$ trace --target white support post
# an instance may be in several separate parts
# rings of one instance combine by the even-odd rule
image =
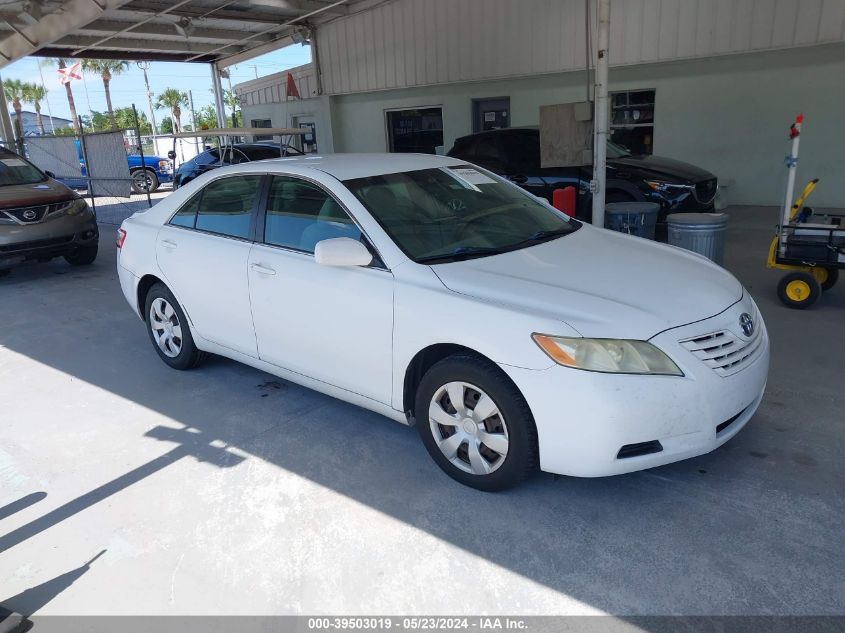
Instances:
[[[609,102],[608,83],[609,61],[610,0],[597,0],[598,10],[597,59],[595,69],[595,115],[594,120],[595,130],[593,154],[594,158],[592,212],[592,221],[595,226],[604,227],[605,217],[606,161],[609,120],[608,108]]]
[[[218,128],[222,129],[227,127],[225,108],[223,95],[223,91],[220,73],[216,63],[212,63],[210,66],[212,77],[212,87],[215,101],[215,105],[218,122]]]
[[[0,129],[7,148],[16,152],[15,141],[15,137],[10,115],[8,109],[8,105],[5,96],[2,77],[0,77]]]

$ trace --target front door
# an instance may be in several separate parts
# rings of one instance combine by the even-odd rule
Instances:
[[[201,337],[235,351],[255,357],[257,350],[249,303],[247,270],[254,220],[262,176],[237,176],[220,178],[210,183],[181,207],[170,221],[160,229],[156,244],[157,260],[169,286],[180,302],[195,330]]]
[[[366,241],[360,230],[340,204],[321,187],[309,181],[285,176],[273,176],[270,185],[262,239],[254,247],[249,258],[249,281],[252,310],[260,359],[275,365],[387,404],[391,403],[393,305],[393,275],[377,264],[366,267],[334,267],[316,264],[313,254],[317,242],[326,239],[344,237]]]
[[[473,133],[506,128],[510,127],[510,101],[509,97],[504,97],[500,98],[495,98],[479,99],[473,100]]]

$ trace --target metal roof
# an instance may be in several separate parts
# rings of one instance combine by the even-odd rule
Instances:
[[[0,68],[27,55],[80,58],[115,58],[133,60],[197,62],[216,62],[222,67],[281,47],[301,37],[309,38],[308,28],[377,3],[369,0],[140,0],[25,0],[0,3]]]

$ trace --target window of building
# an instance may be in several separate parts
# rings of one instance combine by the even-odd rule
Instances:
[[[437,154],[437,148],[443,146],[443,125],[442,108],[438,107],[423,108],[387,111],[387,122],[389,146],[389,151],[399,153],[418,153]]]
[[[655,89],[611,93],[610,134],[611,139],[614,143],[625,146],[632,154],[653,154],[653,146]]]
[[[271,120],[269,119],[252,119],[249,127],[256,128],[268,128],[272,127]],[[256,141],[273,140],[273,137],[268,135],[256,135],[252,138]]]
[[[260,187],[261,175],[222,178],[209,184],[203,189],[195,224],[195,229],[243,239],[249,239],[252,214]]]
[[[361,233],[357,226],[337,201],[321,188],[313,183],[288,177],[276,176],[272,180],[267,205],[265,222],[264,241],[268,244],[313,253],[317,242],[327,239],[345,237],[361,240]]]

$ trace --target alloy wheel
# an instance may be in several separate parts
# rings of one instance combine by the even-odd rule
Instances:
[[[439,449],[452,464],[465,472],[476,475],[488,475],[502,466],[508,453],[509,441],[507,424],[498,407],[491,397],[478,387],[467,382],[449,382],[438,389],[431,400],[429,408],[429,419],[431,431]]]

